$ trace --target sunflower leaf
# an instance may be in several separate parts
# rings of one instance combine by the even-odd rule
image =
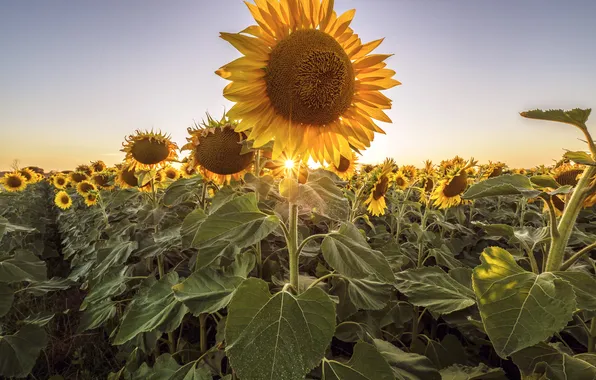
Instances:
[[[552,273],[557,277],[568,282],[573,288],[576,298],[577,304],[577,308],[581,310],[596,310],[596,294],[594,294],[594,289],[596,289],[596,280],[593,275],[583,272],[576,272],[567,270],[569,271],[556,271]]]
[[[47,280],[47,271],[45,262],[40,260],[36,255],[27,250],[17,250],[14,255],[5,257],[0,257],[0,283],[11,283],[25,281],[35,282]]]
[[[546,375],[539,378],[546,378],[552,380],[583,379],[596,379],[596,355],[592,354],[581,354],[573,356],[559,350],[554,346],[542,342],[534,346],[526,348],[512,355],[513,360],[520,370],[523,376],[529,378],[533,375]]]
[[[511,195],[521,195],[527,198],[534,198],[541,194],[542,192],[533,188],[532,183],[528,177],[518,174],[511,175],[503,175],[482,181],[471,186],[462,196],[465,199],[476,199],[494,196]]]
[[[474,293],[469,289],[450,276],[439,267],[423,267],[416,269],[411,269],[395,274],[396,280],[395,285],[397,289],[408,297],[409,302],[417,306],[425,307],[434,313],[447,314],[470,307],[476,303]]]
[[[14,299],[14,291],[6,284],[0,282],[0,318],[7,314],[11,307]]]
[[[560,185],[552,176],[548,175],[537,175],[530,177],[530,181],[535,185],[538,187],[545,188],[551,188],[556,189],[561,186]]]
[[[586,128],[585,124],[590,116],[591,109],[584,109],[577,108],[567,111],[559,109],[553,109],[545,111],[537,109],[519,113],[523,117],[534,119],[560,122],[570,124],[578,127],[584,129]]]
[[[441,376],[433,363],[428,357],[414,353],[405,352],[386,341],[374,338],[373,342],[376,348],[392,368],[396,379],[408,380],[413,379],[441,380]]]
[[[333,360],[324,359],[322,368],[323,374],[323,380],[391,380],[395,379],[392,368],[375,346],[364,342],[359,342],[355,345],[353,355],[349,362],[345,363]]]
[[[564,154],[564,157],[578,164],[580,164],[592,166],[596,166],[596,162],[588,153],[581,151],[569,151]]]
[[[0,336],[0,376],[9,377],[25,377],[31,372],[40,352],[47,344],[47,335],[43,328],[34,325],[26,324],[17,333],[10,335]]]
[[[330,297],[318,287],[310,288],[296,297],[285,290],[272,296],[267,283],[259,279],[249,278],[242,283],[234,295],[229,306],[225,331],[226,349],[231,365],[242,380],[300,379],[320,363],[333,336],[336,318],[334,304]]]
[[[576,297],[572,287],[568,282],[556,277],[553,273],[545,272],[539,275],[525,270],[518,265],[510,253],[500,247],[491,247],[484,250],[481,256],[481,264],[473,270],[473,287],[476,294],[483,324],[497,354],[503,358],[546,339],[565,327],[572,316],[576,306]]]

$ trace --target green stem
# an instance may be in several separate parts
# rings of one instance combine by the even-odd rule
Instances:
[[[321,282],[327,279],[334,277],[343,277],[342,275],[338,274],[332,272],[321,277],[312,282],[308,287],[308,289],[309,289],[315,286]]]
[[[203,313],[199,315],[200,331],[200,352],[203,354],[207,352],[207,319],[208,315],[209,314]]]
[[[289,258],[290,283],[297,293],[299,293],[299,267],[298,236],[298,207],[295,203],[290,203],[289,208],[289,224],[287,242],[287,246]]]
[[[412,325],[412,333],[410,345],[410,350],[414,349],[414,344],[417,339],[418,335],[419,314],[418,307],[414,306],[413,308]]]
[[[536,259],[532,250],[528,248],[527,253],[530,263],[532,270],[535,274],[540,274],[540,273]]]
[[[165,275],[165,269],[164,256],[160,254],[157,258],[158,266],[159,278],[162,279]],[[168,344],[169,352],[172,353],[176,352],[176,345],[175,338],[173,332],[169,332],[168,334],[167,332],[168,338]]]
[[[555,207],[550,196],[551,195],[541,195],[540,197],[544,200],[547,206],[549,213],[549,224],[551,235],[551,237],[558,237],[559,233],[557,225],[557,221]]]
[[[592,354],[595,350],[596,332],[596,317],[595,317],[591,319],[591,323],[590,328],[588,340],[588,352]]]
[[[205,210],[206,210],[206,198],[208,187],[208,181],[204,181],[203,184],[201,196],[200,200],[202,209]]]
[[[559,222],[558,226],[559,236],[551,237],[551,244],[548,255],[546,266],[546,271],[555,271],[559,270],[562,264],[566,247],[576,223],[576,220],[582,208],[582,204],[584,200],[592,178],[596,173],[596,166],[589,166],[584,171]]]
[[[566,270],[584,255],[590,251],[596,248],[596,242],[594,242],[576,253],[570,258],[561,265],[560,270],[563,270],[562,271]]]
[[[318,238],[324,238],[333,234],[334,233],[331,233],[327,234],[317,234],[311,235],[304,239],[300,244],[297,249],[297,251],[298,257],[302,251],[308,242],[309,242]]]

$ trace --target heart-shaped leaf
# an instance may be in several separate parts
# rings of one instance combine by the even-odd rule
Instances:
[[[226,352],[235,371],[242,380],[301,379],[313,368],[318,365],[331,341],[335,328],[335,316],[334,303],[324,291],[316,287],[309,289],[298,296],[283,291],[271,296],[267,282],[257,279],[251,278],[244,281],[235,293],[229,306],[225,332],[225,338],[227,343]]]
[[[534,198],[543,193],[539,190],[534,189],[529,178],[523,175],[517,174],[512,175],[503,175],[482,181],[471,186],[461,197],[465,199],[478,199],[487,197],[509,195],[521,195],[527,198]]]
[[[47,346],[47,336],[43,328],[30,324],[25,324],[18,332],[13,335],[0,336],[0,376],[9,377],[25,377],[31,372],[41,350]]]
[[[575,295],[572,286],[566,281],[557,278],[554,274],[546,272],[539,275],[525,270],[518,265],[511,254],[502,248],[489,247],[481,255],[481,264],[473,270],[473,285],[478,301],[478,305],[485,329],[498,355],[504,358],[520,350],[533,345],[548,338],[565,327],[576,307]]]
[[[354,347],[354,351],[352,357],[349,362],[345,363],[333,360],[324,359],[322,368],[323,374],[323,380],[395,380],[393,370],[381,354],[373,345],[363,342],[359,342]]]
[[[17,250],[13,256],[0,257],[0,283],[11,283],[25,281],[33,282],[40,281],[45,281],[47,278],[47,271],[45,262],[41,260],[34,254],[26,250]]]

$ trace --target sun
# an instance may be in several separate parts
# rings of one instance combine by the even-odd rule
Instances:
[[[370,146],[375,133],[385,133],[374,121],[392,122],[384,111],[391,108],[391,100],[380,92],[401,84],[393,78],[395,71],[386,68],[385,61],[391,54],[369,54],[381,44],[382,39],[363,44],[350,26],[356,10],[350,10],[339,16],[333,9],[333,1],[306,0],[284,1],[264,1],[256,0],[256,4],[246,3],[257,24],[249,27],[238,33],[221,33],[221,37],[232,45],[244,55],[222,67],[215,73],[232,82],[223,90],[224,97],[236,104],[227,112],[229,117],[240,121],[235,131],[247,133],[247,137],[256,149],[274,140],[273,159],[277,159],[282,151],[291,156],[310,156],[317,163],[328,162],[340,166],[341,156],[349,157],[352,147],[362,150]]]
[[[284,167],[289,170],[293,169],[295,166],[295,161],[291,159],[286,159],[284,163]]]

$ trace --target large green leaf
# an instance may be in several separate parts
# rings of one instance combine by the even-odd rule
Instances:
[[[428,308],[431,311],[442,314],[448,314],[471,306],[476,303],[474,293],[468,288],[464,286],[450,276],[439,267],[425,267],[421,268],[407,270],[396,274],[396,280],[395,285],[398,290],[408,296],[408,301],[415,305]]]
[[[547,379],[552,380],[565,380],[596,379],[596,355],[592,354],[581,354],[572,356],[564,352],[559,351],[552,345],[541,342],[534,346],[526,348],[512,355],[513,362],[519,367],[522,374],[529,377],[535,374],[541,375],[545,374]]]
[[[564,271],[557,271],[553,273],[555,276],[568,282],[572,285],[576,298],[577,308],[581,310],[596,310],[596,280],[593,275],[584,272]]]
[[[49,280],[38,282],[33,283],[26,287],[25,291],[35,296],[41,296],[45,295],[50,292],[65,290],[77,283],[69,279],[65,278],[54,277]]]
[[[533,188],[532,184],[529,178],[523,175],[517,174],[511,175],[503,175],[482,181],[471,186],[461,197],[465,199],[477,199],[487,197],[507,195],[522,195],[527,198],[534,198],[541,194],[542,192]]]
[[[0,318],[7,314],[11,307],[14,299],[14,292],[12,288],[6,284],[0,283]]]
[[[299,186],[299,195],[296,200],[303,210],[309,210],[315,213],[337,221],[343,221],[347,220],[349,213],[349,203],[344,195],[342,189],[330,178],[330,173],[322,170],[318,170],[310,173],[308,180],[305,184]]]
[[[498,355],[504,358],[520,350],[533,345],[548,338],[565,327],[576,307],[575,295],[572,286],[567,282],[558,278],[554,274],[546,272],[539,275],[526,271],[517,264],[511,254],[502,248],[490,247],[481,254],[481,264],[475,268],[473,274],[473,285],[478,301],[479,308],[485,329]]]
[[[163,204],[167,206],[174,206],[186,201],[192,198],[198,186],[198,184],[202,182],[202,177],[196,176],[191,178],[185,179],[180,179],[176,181],[169,185],[163,196]]]
[[[187,364],[182,367],[173,374],[166,380],[212,380],[213,378],[210,372],[204,368],[198,367],[197,364],[199,364],[195,361]]]
[[[404,352],[390,343],[384,340],[374,339],[373,343],[377,349],[392,368],[396,380],[441,380],[441,375],[430,359],[425,356],[413,353]]]
[[[33,282],[38,281],[45,281],[47,278],[46,264],[35,255],[29,251],[25,250],[17,250],[14,256],[0,257],[0,283],[11,283],[25,281]]]
[[[355,345],[353,355],[349,362],[345,363],[333,360],[324,359],[322,368],[323,376],[323,380],[394,380],[395,378],[392,369],[383,356],[373,345],[364,342],[360,342]]]
[[[125,264],[134,249],[138,247],[137,241],[124,241],[122,242],[110,242],[108,246],[97,250],[97,261],[98,265],[94,268],[92,277],[96,279],[102,276],[109,271],[119,267]]]
[[[391,285],[376,281],[364,279],[345,278],[344,280],[348,282],[347,289],[347,294],[351,302],[355,305],[357,309],[364,310],[381,310],[388,304],[393,289]]]
[[[140,333],[158,330],[162,332],[170,332],[177,328],[188,310],[186,306],[177,300],[174,295],[172,288],[178,281],[178,276],[176,272],[170,272],[161,279],[157,281],[150,279],[146,282],[145,287],[138,293],[127,307],[122,319],[118,332],[114,340],[114,345],[121,345],[132,339]]]
[[[116,309],[117,301],[105,300],[105,301],[88,305],[81,315],[77,332],[82,332],[88,330],[97,328],[103,325],[107,321],[116,315]]]
[[[388,262],[384,255],[379,251],[374,250],[367,244],[366,240],[355,226],[350,223],[346,223],[341,226],[338,232],[329,234],[323,241],[321,247],[324,257],[328,264],[339,273],[348,277],[359,279],[375,278],[381,282],[390,284],[394,282],[395,278]]]
[[[560,185],[552,176],[548,175],[535,175],[531,177],[530,176],[530,181],[534,184],[539,187],[546,188],[551,188],[555,189],[559,187]]]
[[[85,310],[88,305],[100,302],[108,298],[117,296],[121,294],[127,289],[125,284],[127,280],[126,274],[128,267],[123,267],[121,268],[115,268],[107,273],[102,277],[90,281],[88,288],[88,292],[80,307],[80,310]]]
[[[204,268],[191,274],[187,279],[172,288],[177,299],[185,304],[195,316],[204,313],[213,313],[227,306],[237,288],[246,278],[255,264],[255,256],[251,253],[247,252],[241,255],[238,255],[236,260],[227,271],[214,268]]]
[[[567,111],[559,109],[542,110],[538,109],[521,112],[520,115],[527,118],[566,123],[585,129],[586,128],[585,124],[590,116],[591,109],[584,109],[577,108]]]
[[[35,228],[31,228],[17,225],[10,223],[8,219],[5,218],[0,216],[0,240],[2,240],[2,238],[5,233],[14,232],[18,231],[19,232],[30,232],[35,231]]]
[[[581,151],[569,151],[564,154],[564,157],[578,164],[588,165],[592,166],[596,166],[596,161],[593,159],[591,155],[585,152]]]
[[[225,332],[226,350],[232,366],[242,380],[301,379],[313,368],[318,365],[331,341],[335,327],[335,316],[334,303],[326,293],[317,287],[309,289],[298,296],[283,291],[271,296],[267,283],[258,279],[251,278],[244,281],[235,293],[229,306]]]
[[[190,248],[197,232],[199,227],[202,223],[207,217],[207,215],[203,209],[198,208],[194,210],[185,217],[182,224],[180,232],[181,237],[182,241],[182,246],[185,248]]]
[[[31,371],[41,350],[47,345],[47,336],[43,328],[34,325],[26,324],[18,332],[13,335],[0,336],[0,376],[9,377],[26,377]]]
[[[203,221],[197,229],[191,245],[199,250],[195,269],[197,270],[208,266],[221,256],[231,257],[239,252],[239,249],[255,244],[263,239],[279,226],[280,221],[278,217],[261,212],[258,207],[255,194],[251,193],[233,199],[220,207]]]

